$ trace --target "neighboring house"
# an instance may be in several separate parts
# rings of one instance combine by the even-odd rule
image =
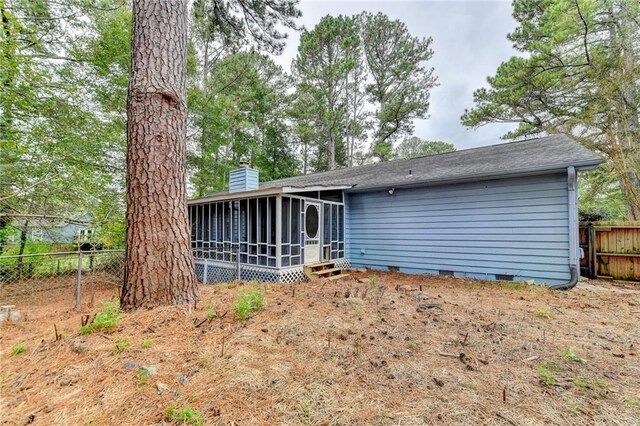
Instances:
[[[80,219],[71,223],[67,221],[42,218],[32,218],[27,221],[27,239],[33,241],[37,241],[66,244],[67,243],[83,243],[90,240],[94,232],[91,226],[91,216],[85,215]],[[20,240],[20,232],[16,234],[10,235],[7,242],[9,244],[18,244]],[[22,229],[25,223],[25,219],[21,218],[14,221],[13,227],[17,229]]]
[[[572,287],[577,282],[579,270],[577,195],[577,171],[595,168],[602,162],[600,157],[567,137],[557,135],[405,160],[399,160],[288,178],[258,184],[258,171],[247,168],[231,171],[229,191],[214,193],[188,202],[196,266],[199,277],[208,282],[235,279],[237,267],[241,278],[285,282],[298,281],[304,277],[303,266],[329,262],[339,268],[351,267],[398,271],[415,274],[423,273],[514,281],[532,280],[556,287]]]

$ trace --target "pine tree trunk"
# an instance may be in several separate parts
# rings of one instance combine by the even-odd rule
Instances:
[[[132,68],[128,97],[127,156],[127,215],[125,278],[121,301],[123,308],[149,307],[168,304],[195,303],[199,297],[190,245],[186,199],[186,64],[187,42],[187,0],[134,0],[133,5]]]

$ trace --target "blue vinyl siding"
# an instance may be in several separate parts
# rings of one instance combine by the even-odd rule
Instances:
[[[258,189],[259,185],[259,180],[258,171],[254,169],[246,168],[242,168],[231,171],[229,177],[229,193],[251,190]]]
[[[496,274],[513,275],[516,281],[532,279],[539,283],[561,283],[570,279],[569,265],[568,192],[566,174],[559,174],[409,189],[396,189],[392,196],[386,191],[350,194],[346,203],[347,251],[353,266],[385,270],[390,266],[399,267],[401,272],[438,274],[440,270],[454,271],[455,275],[494,279]]]

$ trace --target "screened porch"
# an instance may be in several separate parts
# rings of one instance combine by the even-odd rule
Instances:
[[[199,279],[203,282],[226,282],[234,279],[290,282],[304,279],[303,266],[330,260],[345,263],[345,232],[344,221],[345,213],[342,192],[324,194],[316,191],[311,194],[281,194],[216,200],[189,205],[192,247]]]

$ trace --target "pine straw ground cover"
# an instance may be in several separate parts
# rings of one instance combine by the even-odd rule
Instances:
[[[0,411],[3,424],[65,425],[274,424],[351,425],[488,424],[505,425],[554,424],[640,424],[640,291],[598,283],[568,292],[553,292],[541,287],[518,284],[500,284],[461,279],[366,272],[339,283],[312,282],[295,285],[235,284],[202,286],[201,303],[191,312],[184,307],[168,307],[122,314],[116,328],[79,334],[81,315],[99,311],[98,303],[79,314],[72,309],[73,294],[54,293],[46,307],[31,307],[26,299],[14,301],[24,316],[22,321],[0,325],[1,383]],[[246,320],[235,319],[234,307],[238,296],[255,286],[267,291],[263,307],[251,312]],[[106,300],[117,294],[117,288],[101,288],[99,297]],[[60,339],[55,341],[53,323],[62,331]],[[22,353],[12,354],[12,347],[27,345]]]

